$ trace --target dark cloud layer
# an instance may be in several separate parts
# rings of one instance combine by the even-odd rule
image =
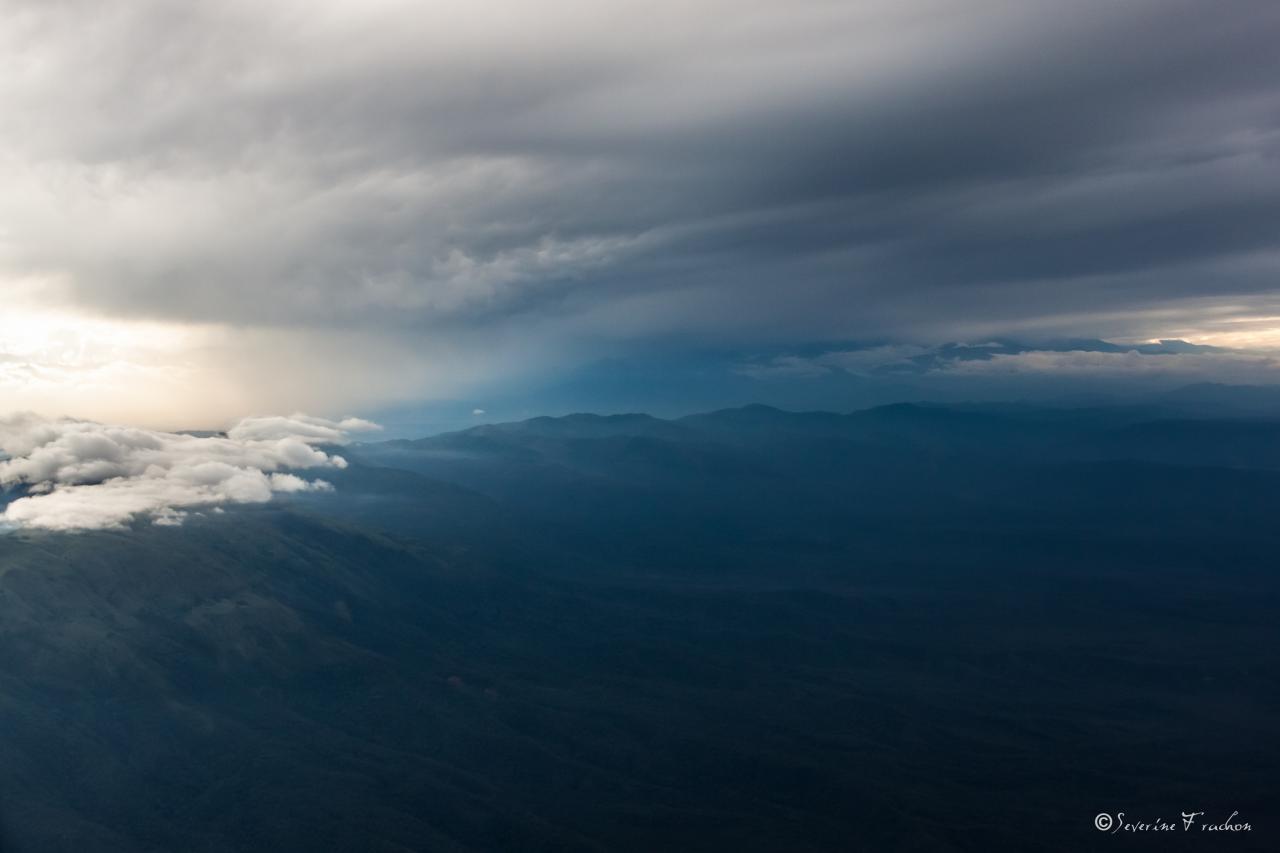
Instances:
[[[529,359],[610,340],[652,346],[703,341],[775,343],[875,335],[925,343],[1021,330],[1141,338],[1199,330],[1205,313],[1273,314],[1280,222],[1280,7],[1271,2],[850,2],[353,3],[67,3],[3,3],[0,173],[10,190],[0,205],[0,268],[12,278],[49,280],[73,305],[120,316],[302,330],[318,353],[331,346],[328,329],[481,353],[501,344]]]

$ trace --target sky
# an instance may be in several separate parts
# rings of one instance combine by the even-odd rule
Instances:
[[[0,0],[0,395],[6,408],[162,429],[227,427],[246,416],[301,411],[336,418],[451,404],[462,419],[559,407],[692,409],[755,397],[849,405],[849,384],[908,374],[910,394],[1016,396],[1044,383],[1277,382],[1280,345],[1280,5],[1268,0],[1196,1],[729,0],[538,2],[339,0],[225,2]]]

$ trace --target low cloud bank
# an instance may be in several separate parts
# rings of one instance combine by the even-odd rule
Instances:
[[[865,378],[886,379],[1035,376],[1058,377],[1163,377],[1188,383],[1205,381],[1272,384],[1280,373],[1280,350],[1240,349],[1196,344],[1173,338],[1146,343],[1118,344],[1103,340],[1070,339],[1028,345],[1013,341],[992,341],[980,343],[952,343],[930,347],[905,344],[894,344],[808,354],[778,354],[767,360],[746,361],[734,367],[736,373],[760,380],[822,378],[838,372]]]
[[[148,519],[157,524],[180,525],[190,509],[228,504],[269,502],[275,493],[329,490],[333,487],[323,480],[305,480],[287,469],[346,468],[346,461],[315,446],[346,444],[354,433],[379,429],[374,423],[353,418],[337,422],[303,415],[249,418],[239,422],[223,436],[195,436],[66,419],[52,420],[29,413],[0,418],[0,485],[6,489],[25,487],[25,494],[7,505],[0,520],[6,527],[62,530],[117,528],[137,519]]]

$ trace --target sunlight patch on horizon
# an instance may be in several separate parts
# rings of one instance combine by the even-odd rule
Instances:
[[[216,332],[207,328],[149,321],[130,321],[89,315],[17,298],[7,303],[0,315],[0,393],[5,411],[28,410],[55,417],[65,415],[179,427],[197,425],[174,422],[177,405],[189,411],[181,420],[205,418],[224,405],[230,390],[201,364],[197,354],[211,344]]]
[[[1280,315],[1244,315],[1214,317],[1198,327],[1176,330],[1160,337],[1166,338],[1177,338],[1196,344],[1243,350],[1280,350]]]

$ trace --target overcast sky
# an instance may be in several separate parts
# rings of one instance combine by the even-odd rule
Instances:
[[[1248,351],[1249,381],[1268,381],[1280,335],[1280,5],[1271,0],[1202,2],[856,0],[435,1],[0,2],[0,390],[8,406],[166,427],[226,423],[246,414],[300,409],[333,415],[536,380],[606,357],[713,347],[739,351],[767,366],[819,341],[859,341],[878,348],[1082,336],[1133,342],[1172,337]],[[1021,357],[1019,370],[1090,370],[1091,360]]]

